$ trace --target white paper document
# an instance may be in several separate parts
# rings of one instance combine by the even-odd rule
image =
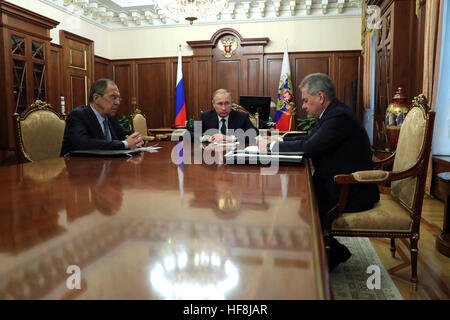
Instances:
[[[253,148],[243,150],[239,150],[231,151],[225,155],[226,164],[268,164],[273,161],[277,161],[281,164],[296,164],[301,165],[303,158],[303,153],[261,153],[253,147],[257,146],[250,146]]]
[[[235,146],[241,144],[238,142],[215,142],[212,144],[219,146]]]
[[[151,152],[149,153],[157,152],[160,148],[161,150],[161,147],[151,146],[147,147],[143,147],[134,149],[137,150],[147,152]]]
[[[247,147],[243,150],[249,153],[258,153],[259,151],[259,150],[258,146],[249,146]]]

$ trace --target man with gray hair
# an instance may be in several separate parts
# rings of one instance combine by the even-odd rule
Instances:
[[[60,156],[63,156],[72,151],[79,150],[90,150],[94,149],[111,150],[133,149],[141,147],[144,144],[142,138],[138,132],[132,133],[121,126],[115,116],[118,110],[121,100],[120,93],[116,84],[111,79],[99,79],[91,85],[88,105],[80,106],[72,110],[67,118]]]
[[[348,174],[356,171],[369,170],[373,168],[372,155],[369,139],[365,129],[351,109],[336,98],[334,84],[327,74],[316,73],[306,76],[299,86],[303,101],[302,108],[309,116],[319,118],[310,135],[280,139],[262,139],[258,144],[260,150],[265,151],[269,150],[283,152],[304,152],[304,156],[312,159],[315,170],[313,177],[314,188],[321,218],[325,217],[328,211],[338,203],[340,192],[340,186],[334,182],[334,177],[339,174]],[[351,185],[348,202],[344,212],[355,212],[371,209],[379,199],[379,193],[377,184]],[[334,239],[331,244],[329,265],[332,271],[338,264],[347,260],[351,255],[347,248]]]

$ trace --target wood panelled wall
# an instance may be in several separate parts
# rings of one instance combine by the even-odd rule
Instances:
[[[168,128],[174,123],[175,94],[177,71],[177,57],[151,58],[112,60],[93,55],[93,43],[89,40],[61,30],[64,40],[61,45],[52,44],[48,64],[49,94],[48,101],[57,111],[61,112],[61,96],[65,96],[65,113],[67,114],[75,107],[85,103],[86,91],[95,79],[104,78],[111,78],[117,83],[123,99],[117,117],[121,117],[134,111],[131,101],[135,97],[138,106],[146,116],[149,128]],[[283,52],[264,54],[263,47],[267,42],[266,38],[254,39],[243,39],[237,32],[233,33],[239,41],[239,48],[230,59],[222,56],[215,44],[225,32],[219,30],[208,42],[211,48],[197,47],[193,56],[183,57],[183,78],[185,90],[187,117],[198,119],[201,112],[211,108],[211,95],[217,88],[225,87],[233,93],[233,102],[238,103],[240,95],[270,96],[276,104]],[[301,97],[297,90],[298,85],[305,76],[314,72],[328,73],[335,83],[338,97],[345,102],[345,88],[352,82],[362,83],[362,58],[359,51],[329,51],[325,52],[289,52],[294,95],[299,117],[304,118],[305,114],[301,109]],[[362,120],[363,108],[355,108],[355,111]],[[361,97],[360,90],[363,86],[358,86],[357,97]],[[81,79],[80,83],[72,81],[74,77]],[[197,45],[205,41],[198,41]]]
[[[298,118],[302,118],[306,117],[306,113],[301,109],[301,94],[298,90],[298,86],[301,82],[303,78],[312,73],[320,72],[328,74],[335,83],[337,97],[348,104],[358,116],[361,120],[364,112],[362,107],[361,96],[362,85],[357,85],[362,83],[362,69],[363,65],[362,58],[359,51],[339,51],[335,52],[316,52],[302,53],[298,52],[290,53],[289,57],[291,69],[292,82],[294,87],[294,95]],[[283,55],[281,53],[265,55],[264,60],[265,71],[264,90],[264,95],[271,96],[273,101],[276,102]],[[354,105],[344,90],[355,81],[357,86],[357,101]]]
[[[65,113],[68,114],[74,107],[87,103],[89,87],[96,78],[111,78],[118,84],[123,101],[118,113],[118,117],[133,113],[135,106],[131,102],[136,98],[137,105],[147,117],[149,128],[168,128],[174,123],[175,90],[177,73],[177,57],[110,60],[100,57],[94,56],[94,42],[90,40],[60,29],[60,45],[51,43],[49,32],[58,23],[41,16],[37,17],[46,23],[43,27],[42,22],[36,23],[37,15],[14,5],[0,8],[4,14],[14,11],[14,16],[19,11],[31,21],[27,27],[30,34],[27,41],[35,39],[40,30],[44,28],[43,39],[47,44],[44,59],[46,65],[45,88],[45,99],[56,111],[61,112],[61,96],[65,97]],[[218,30],[209,40],[191,41],[187,43],[194,49],[194,56],[183,57],[183,76],[185,91],[187,117],[198,119],[202,111],[210,109],[212,93],[219,88],[226,88],[233,93],[233,102],[238,103],[240,95],[270,96],[276,103],[283,53],[264,53],[264,46],[271,40],[267,38],[244,38],[235,30],[226,28]],[[327,52],[289,52],[293,86],[293,92],[297,108],[301,109],[301,98],[297,91],[297,87],[305,75],[314,72],[323,72],[329,74],[336,84],[338,96],[341,100],[346,101],[348,85],[356,82],[361,83],[362,72],[360,51],[331,51]],[[3,45],[1,60],[7,64],[0,65],[0,70],[6,85],[0,92],[0,99],[3,104],[8,106],[0,118],[3,132],[0,149],[0,164],[13,163],[15,150],[16,137],[13,127],[12,115],[14,111],[12,83],[11,76],[13,72],[10,66],[11,53],[9,33],[5,30],[0,41]],[[223,47],[225,36],[234,41],[232,55],[228,57],[224,56]],[[354,94],[359,100],[360,84]],[[354,108],[361,118],[363,113],[362,109]],[[305,117],[300,110],[299,117]],[[2,28],[10,28],[5,23]],[[31,105],[31,100],[24,105]]]
[[[187,117],[198,119],[201,112],[211,108],[211,95],[217,88],[226,88],[232,92],[233,102],[238,103],[240,95],[270,96],[276,104],[282,63],[283,53],[264,54],[264,47],[270,40],[266,38],[244,38],[235,30],[227,28],[218,30],[209,40],[191,41],[187,43],[194,49],[194,56],[183,57],[183,78],[185,90]],[[138,59],[110,60],[95,56],[95,79],[106,77],[112,78],[118,85],[123,101],[117,117],[132,113],[135,107],[131,104],[132,98],[136,98],[137,105],[147,117],[148,127],[153,128],[170,127],[174,121],[175,94],[177,71],[177,57]],[[301,95],[297,92],[297,88],[303,78],[310,73],[321,72],[329,74],[335,83],[338,98],[348,104],[362,120],[363,114],[362,103],[362,59],[360,51],[329,51],[327,52],[293,52],[289,53],[294,95],[299,118],[303,118],[307,115],[301,110]],[[225,57],[219,42],[226,38],[236,42],[231,57]]]
[[[211,108],[211,96],[214,90],[220,87],[225,87],[233,93],[233,102],[238,102],[240,95],[249,95],[270,96],[276,103],[280,76],[283,53],[270,53],[263,56],[261,63],[256,59],[249,59],[245,66],[240,60],[221,61],[214,66],[214,60],[210,57],[183,57],[183,78],[185,90],[187,117],[197,119],[201,112]],[[174,118],[175,92],[177,72],[177,57],[119,60],[109,60],[99,57],[95,57],[95,79],[106,77],[112,78],[117,84],[123,98],[117,117],[133,113],[132,97],[136,97],[137,105],[147,117],[148,127],[153,128],[169,127],[173,124]],[[301,96],[297,88],[303,78],[310,73],[321,72],[329,74],[335,83],[338,99],[346,101],[345,88],[353,82],[362,83],[362,58],[359,51],[331,51],[329,52],[293,52],[289,53],[295,101],[299,111],[299,117],[305,117],[305,113],[301,109]],[[363,109],[360,107],[353,109],[361,119],[363,115]],[[356,98],[361,98],[360,90]],[[243,70],[245,77],[240,76]],[[240,82],[243,77],[245,81]]]

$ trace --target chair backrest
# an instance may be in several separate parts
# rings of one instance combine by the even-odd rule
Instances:
[[[148,136],[148,130],[147,123],[145,115],[143,115],[140,109],[136,108],[134,112],[131,116],[131,122],[132,128],[134,132],[138,132],[143,136]]]
[[[239,105],[233,103],[232,105],[232,109],[236,111],[238,111],[246,113],[249,115],[250,120],[255,127],[255,128],[259,128],[259,117],[258,113],[253,114],[251,113],[243,107]]]
[[[396,198],[412,212],[420,214],[420,209],[417,213],[417,207],[421,206],[424,193],[428,162],[430,154],[435,112],[429,110],[426,99],[422,94],[413,99],[412,107],[408,113],[401,127],[393,168],[393,172],[409,170],[413,170],[416,174],[401,180],[391,182],[391,195]]]
[[[37,100],[21,114],[14,114],[16,121],[18,141],[18,148],[21,152],[22,160],[33,161],[37,161],[46,159],[59,157],[65,128],[65,117],[61,115],[48,104],[39,100]]]

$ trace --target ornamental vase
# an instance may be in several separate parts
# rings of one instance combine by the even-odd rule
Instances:
[[[402,88],[398,88],[397,92],[393,95],[392,103],[388,107],[386,111],[386,130],[387,138],[389,145],[392,150],[395,150],[397,146],[401,126],[409,110],[409,106],[408,104],[406,95],[404,93]]]

